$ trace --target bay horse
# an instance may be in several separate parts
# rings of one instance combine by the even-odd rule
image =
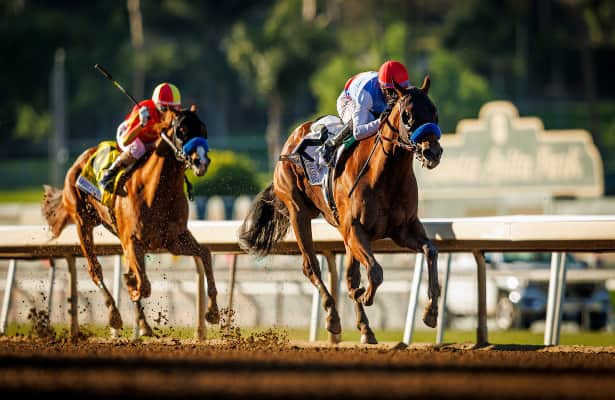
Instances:
[[[189,209],[184,187],[185,169],[190,167],[196,176],[204,176],[211,162],[207,154],[207,129],[196,113],[196,105],[189,108],[179,111],[169,109],[162,112],[161,121],[153,127],[161,135],[149,157],[144,156],[139,165],[119,181],[112,207],[108,207],[91,195],[76,188],[76,182],[89,159],[97,150],[96,146],[85,150],[76,160],[66,173],[63,190],[45,185],[42,211],[54,238],[60,235],[67,224],[72,223],[76,224],[81,250],[87,260],[89,276],[103,294],[109,313],[109,326],[119,330],[122,326],[122,319],[115,302],[103,280],[102,268],[93,250],[93,228],[101,224],[118,237],[121,243],[127,266],[127,272],[124,276],[129,295],[136,308],[136,317],[140,335],[152,336],[153,332],[146,320],[140,300],[151,295],[151,286],[145,271],[145,253],[165,250],[176,255],[192,256],[203,263],[207,280],[208,308],[205,319],[211,323],[219,323],[219,312],[216,300],[217,293],[212,267],[211,253],[208,248],[199,244],[187,228]]]
[[[311,185],[304,169],[298,163],[288,162],[291,158],[282,156],[274,169],[273,182],[256,196],[246,217],[239,230],[239,241],[244,251],[261,256],[268,255],[274,245],[284,238],[290,226],[293,228],[303,260],[303,272],[320,292],[327,315],[325,328],[333,334],[341,334],[341,324],[334,300],[323,282],[312,239],[311,220],[322,214],[328,223],[338,228],[343,238],[346,253],[345,262],[348,292],[355,305],[357,327],[361,333],[361,343],[376,344],[377,340],[371,328],[363,307],[373,303],[376,290],[383,281],[383,270],[373,254],[371,241],[389,237],[398,245],[424,254],[428,265],[428,302],[423,317],[425,324],[433,329],[437,322],[437,301],[440,294],[437,271],[437,248],[428,237],[418,217],[418,189],[413,167],[415,157],[428,169],[435,168],[439,163],[443,151],[439,141],[441,135],[436,107],[428,96],[431,79],[426,76],[421,87],[396,88],[397,96],[380,118],[381,122],[377,134],[358,142],[352,153],[344,152],[335,167],[333,181],[333,196],[338,212],[334,215],[319,185]],[[313,121],[304,123],[291,133],[282,150],[282,154],[290,155],[309,131]],[[366,267],[368,282],[367,288],[359,287],[361,278],[359,263]]]

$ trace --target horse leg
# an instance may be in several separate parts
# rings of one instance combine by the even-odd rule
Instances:
[[[303,257],[302,270],[304,274],[320,292],[324,308],[328,313],[326,320],[326,329],[333,334],[341,334],[341,324],[338,312],[336,308],[334,299],[327,289],[321,277],[321,270],[315,254],[315,250],[313,244],[311,226],[311,217],[306,213],[301,211],[297,211],[293,208],[289,208],[289,215],[291,223],[297,239],[298,245]]]
[[[145,316],[144,309],[141,303],[141,299],[133,302],[135,309],[136,321],[138,329],[139,336],[146,336],[150,337],[154,336],[153,330],[148,323]]]
[[[137,302],[143,297],[149,297],[151,293],[151,285],[145,271],[145,252],[140,244],[131,239],[127,245],[123,246],[129,273],[125,274],[125,282],[129,292],[130,298],[133,302]]]
[[[206,320],[212,324],[217,324],[220,319],[219,309],[217,303],[217,292],[213,270],[211,253],[209,249],[199,244],[188,230],[178,236],[177,240],[167,245],[167,249],[172,253],[176,255],[182,255],[198,257],[202,260],[204,266],[207,283],[208,309],[205,316]]]
[[[436,247],[427,236],[423,224],[418,220],[416,220],[400,232],[398,237],[393,238],[395,242],[401,246],[405,246],[418,252],[422,252],[425,255],[428,269],[428,302],[425,308],[423,316],[423,320],[426,325],[432,328],[436,327],[437,323],[438,309],[438,299],[440,295],[440,286],[438,280],[438,272],[437,267],[438,255],[438,251]]]
[[[371,246],[371,242],[363,228],[354,223],[346,237],[347,247],[353,256],[362,264],[366,266],[368,281],[368,286],[366,290],[357,300],[367,306],[372,305],[377,288],[383,283],[383,272],[382,268],[375,258]]]
[[[359,288],[360,282],[360,265],[358,261],[354,259],[347,249],[346,256],[346,278],[348,289],[349,297],[353,300],[355,308],[357,328],[361,333],[361,343],[366,344],[377,344],[378,342],[374,334],[369,325],[368,319],[364,310],[363,304],[356,300],[365,292],[365,288]]]
[[[124,275],[126,284],[131,298],[135,306],[136,326],[138,327],[140,336],[153,336],[153,332],[146,319],[143,307],[141,303],[141,299],[151,296],[151,285],[145,271],[145,252],[138,242],[131,240],[124,248],[129,271]]]
[[[80,241],[80,246],[88,264],[88,272],[92,280],[102,293],[104,297],[107,308],[109,312],[108,317],[108,323],[111,328],[117,329],[121,329],[123,325],[121,315],[111,294],[104,283],[102,268],[93,250],[93,225],[83,221],[81,218],[76,218],[76,222],[77,230]]]

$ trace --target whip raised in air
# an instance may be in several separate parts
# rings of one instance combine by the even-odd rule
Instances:
[[[109,80],[123,93],[132,100],[132,102],[136,105],[138,105],[138,103],[133,96],[128,93],[116,80],[114,80],[110,73],[108,71],[98,64],[95,64],[94,67],[96,69],[104,76]]]

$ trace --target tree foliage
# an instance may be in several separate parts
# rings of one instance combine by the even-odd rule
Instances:
[[[3,55],[3,95],[0,99],[0,154],[3,158],[46,157],[46,138],[52,130],[50,79],[55,51],[62,47],[66,53],[67,125],[71,156],[96,142],[114,137],[116,128],[132,105],[129,101],[91,67],[97,63],[104,65],[125,88],[147,97],[158,82],[171,81],[180,87],[185,105],[196,103],[211,132],[211,144],[233,149],[240,135],[260,136],[272,167],[285,134],[297,123],[320,114],[336,114],[335,101],[347,79],[358,72],[377,69],[385,59],[397,59],[407,64],[412,84],[419,85],[426,73],[433,78],[432,96],[438,105],[444,131],[451,132],[460,118],[475,117],[482,102],[494,98],[514,100],[522,113],[544,116],[548,129],[583,128],[591,130],[605,160],[606,176],[615,176],[612,134],[615,82],[611,78],[615,57],[615,4],[608,0],[515,0],[493,1],[472,0],[427,2],[422,0],[228,0],[224,1],[140,0],[144,45],[137,51],[131,40],[130,16],[126,0],[113,2],[77,2],[65,0],[7,0],[0,2],[0,51]],[[571,119],[572,111],[582,108],[584,117]]]

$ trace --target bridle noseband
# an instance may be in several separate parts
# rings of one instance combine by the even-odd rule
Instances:
[[[390,142],[404,150],[414,153],[415,157],[418,161],[423,162],[423,157],[420,151],[417,151],[418,146],[416,142],[412,141],[409,134],[412,124],[414,118],[412,114],[410,114],[410,120],[407,125],[403,120],[403,116],[402,103],[406,96],[410,96],[410,100],[412,94],[408,93],[397,101],[395,104],[389,107],[383,112],[384,118],[381,117],[381,123],[378,129],[378,133],[377,134],[379,139]],[[389,119],[394,106],[399,107],[399,112],[400,124],[403,124],[407,140],[402,140],[400,130],[391,123]],[[398,134],[394,138],[390,138],[383,135],[383,126],[386,124],[394,133]]]
[[[171,148],[177,161],[184,164],[185,168],[189,168],[192,162],[189,156],[183,151],[182,146],[183,142],[178,138],[177,131],[182,121],[185,117],[182,115],[176,115],[173,119],[171,126],[168,130],[172,130],[172,135],[170,136],[174,139],[169,138],[165,133],[160,133],[162,138]]]

